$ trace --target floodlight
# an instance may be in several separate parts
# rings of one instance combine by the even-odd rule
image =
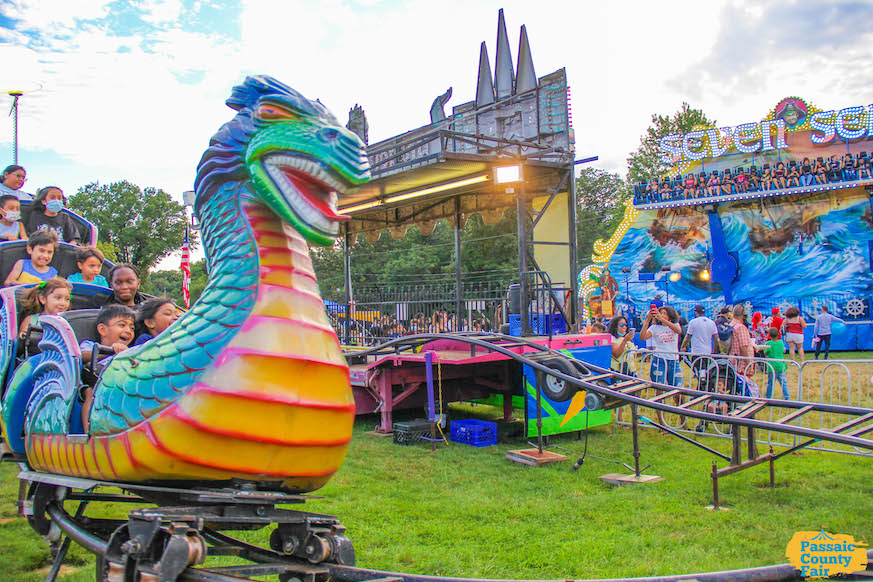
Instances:
[[[523,180],[522,165],[513,165],[511,166],[501,166],[493,168],[494,182],[496,184],[508,184],[520,182]]]

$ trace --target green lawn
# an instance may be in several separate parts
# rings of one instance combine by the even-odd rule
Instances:
[[[590,457],[576,473],[570,468],[583,449],[583,443],[570,436],[552,440],[571,460],[534,469],[505,461],[506,450],[528,447],[521,440],[480,449],[458,444],[441,445],[434,453],[425,446],[395,446],[390,439],[366,433],[377,423],[374,417],[359,418],[347,460],[338,474],[319,494],[326,497],[306,503],[307,510],[337,515],[347,527],[361,566],[388,570],[463,577],[551,579],[659,575],[751,567],[785,562],[785,548],[794,531],[824,528],[831,532],[851,534],[867,543],[873,538],[871,459],[856,456],[805,452],[779,461],[776,466],[777,488],[769,489],[767,464],[719,480],[721,496],[729,511],[712,512],[705,507],[712,502],[710,472],[713,456],[654,430],[641,430],[642,464],[654,463],[646,472],[664,477],[660,483],[614,489],[602,483],[597,476],[626,470],[612,463]],[[22,519],[14,519],[0,525],[0,581],[44,580],[36,570],[48,564],[48,548]],[[588,445],[590,455],[632,463],[630,429],[607,426],[591,430]],[[12,518],[17,488],[12,464],[0,465],[0,518]],[[71,571],[61,579],[68,581],[93,580],[93,558],[77,547],[70,555]],[[454,417],[492,411],[482,406],[454,409]],[[266,543],[267,531],[245,533],[246,540]],[[706,443],[726,452],[727,441],[709,438]]]

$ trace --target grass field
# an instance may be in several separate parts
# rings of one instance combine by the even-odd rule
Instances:
[[[663,482],[615,489],[600,482],[598,475],[626,471],[618,465],[590,456],[576,473],[570,468],[584,447],[574,436],[552,440],[571,460],[534,469],[505,461],[506,450],[527,447],[522,440],[479,449],[457,444],[440,445],[434,453],[426,446],[396,446],[390,438],[369,435],[377,420],[367,416],[358,420],[347,460],[333,480],[318,493],[325,497],[308,502],[305,509],[337,515],[347,527],[361,566],[388,570],[467,577],[554,579],[657,575],[741,568],[785,562],[785,546],[795,531],[825,528],[831,532],[851,534],[866,542],[873,540],[871,458],[813,452],[792,455],[776,463],[776,489],[769,489],[767,464],[719,480],[721,497],[730,509],[716,512],[706,509],[712,500],[710,473],[712,455],[653,430],[641,430],[642,464],[654,464],[645,472],[662,476]],[[46,544],[20,519],[15,518],[16,466],[0,465],[0,581],[43,581],[50,556]],[[589,431],[588,454],[632,464],[630,429],[605,426]],[[93,557],[74,547],[63,581],[93,581]],[[497,411],[482,406],[454,408],[453,418]],[[240,536],[266,545],[267,530]],[[727,441],[709,438],[706,443],[726,452]],[[109,507],[107,511],[119,516],[124,508]]]

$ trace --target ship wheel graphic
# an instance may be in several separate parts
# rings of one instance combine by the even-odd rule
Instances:
[[[861,299],[853,298],[848,301],[845,306],[845,310],[847,314],[853,317],[860,317],[865,311],[865,307],[863,302]]]

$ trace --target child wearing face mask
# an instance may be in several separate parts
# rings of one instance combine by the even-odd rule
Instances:
[[[15,195],[0,195],[0,242],[5,241],[13,241],[27,238],[24,226],[20,221],[20,204],[19,200]]]
[[[33,204],[33,208],[26,226],[28,232],[33,232],[37,230],[50,230],[55,232],[61,241],[78,245],[80,241],[79,231],[68,214],[62,213],[65,203],[65,198],[60,188],[53,186],[49,186],[39,190]]]

